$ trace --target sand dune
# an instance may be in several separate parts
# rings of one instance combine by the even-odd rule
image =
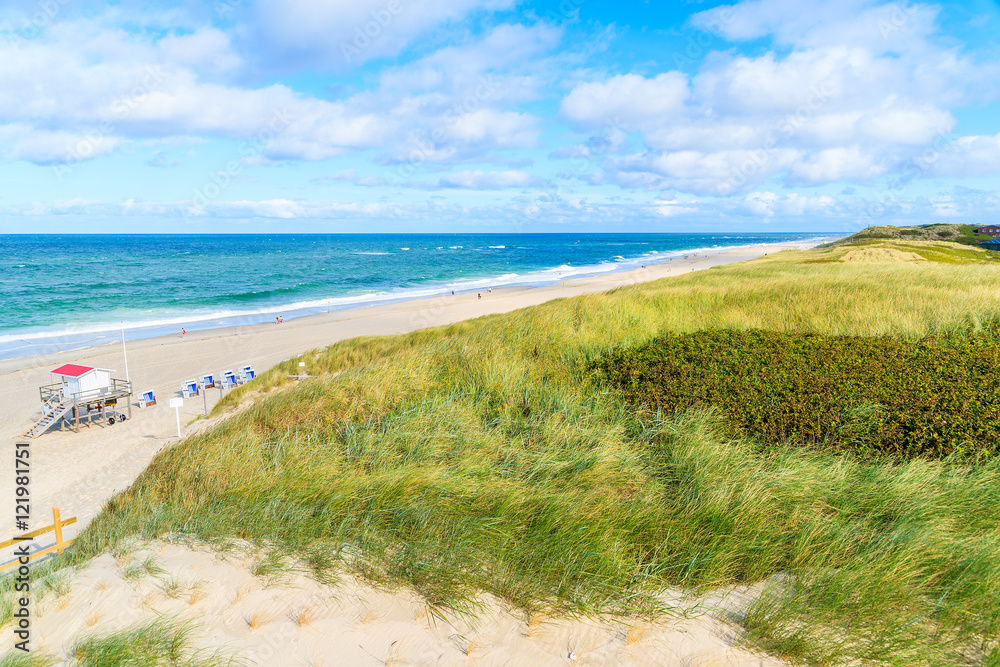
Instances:
[[[259,555],[245,549],[216,554],[204,547],[159,542],[140,545],[117,558],[109,553],[97,558],[37,605],[35,629],[40,648],[63,660],[71,656],[74,643],[87,636],[102,635],[159,618],[194,622],[192,647],[271,667],[321,665],[588,665],[734,666],[761,667],[782,665],[780,661],[736,647],[737,627],[722,621],[705,606],[705,599],[684,599],[672,591],[674,611],[654,622],[633,618],[565,619],[536,614],[529,617],[486,595],[473,615],[433,609],[411,592],[378,590],[346,574],[333,584],[323,584],[294,569],[269,579],[252,574]]]
[[[497,289],[478,300],[476,293],[426,299],[311,316],[280,324],[265,324],[132,341],[128,350],[130,375],[136,390],[154,389],[159,405],[141,410],[133,405],[131,419],[124,423],[52,430],[31,442],[33,529],[51,523],[50,507],[58,505],[64,516],[78,516],[78,523],[66,529],[66,537],[73,537],[88,524],[115,493],[128,487],[157,453],[176,440],[175,415],[167,404],[186,379],[252,364],[259,370],[309,350],[359,335],[396,334],[538,304],[552,299],[605,290],[754,258],[786,248],[804,248],[803,244],[738,248],[689,256],[631,271],[573,280],[542,287]],[[569,651],[604,664],[765,664],[697,656],[727,656],[733,632],[710,615],[683,629],[665,625],[649,630],[649,643],[627,641],[628,632],[605,621],[546,625],[547,642],[524,636],[523,620],[494,606],[480,631],[441,629],[420,616],[426,606],[405,594],[389,595],[365,589],[363,595],[379,621],[367,629],[347,624],[365,608],[360,601],[331,614],[320,626],[345,639],[342,645],[303,628],[302,644],[327,655],[325,664],[361,664],[385,661],[391,650],[415,664],[463,662],[469,658],[454,637],[475,637],[482,650],[476,661],[491,664],[568,664]],[[67,362],[117,369],[116,378],[124,375],[121,346],[112,346],[0,362],[0,434],[11,442],[31,424],[39,409],[38,386],[52,382],[48,370]],[[134,612],[115,611],[119,607],[137,610],[134,591],[122,581],[109,555],[95,560],[74,585],[78,602],[45,614],[60,621],[44,622],[45,645],[62,645],[84,629],[102,630],[124,623]],[[209,555],[166,548],[182,580],[205,582],[206,604],[221,605],[247,575],[232,564],[213,564]],[[265,641],[271,631],[249,632],[239,615],[250,608],[244,605],[222,620],[211,620],[207,644],[237,643],[245,648]],[[204,397],[187,398],[180,415],[184,435],[199,427],[196,418],[219,400],[222,392],[210,389]],[[267,608],[269,596],[278,595],[290,605],[319,591],[300,580],[307,593],[291,589],[257,590],[254,599]],[[156,609],[202,609],[198,605],[162,599]],[[116,581],[113,598],[87,581]],[[0,474],[13,479],[13,457],[1,457]],[[363,586],[352,583],[345,595],[358,597]],[[295,652],[297,662],[260,664],[311,664]]]

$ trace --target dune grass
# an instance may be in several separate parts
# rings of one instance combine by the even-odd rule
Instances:
[[[347,567],[379,583],[411,585],[434,603],[460,606],[486,590],[530,612],[662,612],[657,592],[670,585],[701,591],[785,573],[791,582],[762,597],[744,620],[749,639],[773,652],[817,664],[856,661],[895,665],[997,664],[1000,606],[1000,462],[971,466],[954,460],[875,461],[793,446],[762,450],[722,436],[718,416],[709,412],[643,416],[587,382],[585,364],[607,350],[645,342],[659,333],[725,328],[915,337],[943,331],[972,331],[1000,318],[1000,265],[933,261],[902,263],[840,262],[835,249],[785,254],[400,336],[358,338],[288,360],[220,401],[215,414],[243,406],[232,417],[160,454],[131,488],[113,499],[63,560],[79,563],[135,535],[189,534],[208,541],[243,537],[275,545],[318,568]],[[314,379],[293,382],[300,360]]]
[[[217,653],[206,654],[193,649],[191,645],[192,625],[161,617],[149,622],[137,624],[109,634],[94,634],[77,641],[70,650],[79,667],[235,667],[244,664],[231,657],[224,657]]]
[[[57,662],[54,656],[48,654],[35,652],[25,652],[12,650],[0,656],[0,667],[53,667]]]
[[[112,633],[92,633],[76,641],[69,650],[71,659],[68,663],[49,653],[34,651],[29,653],[10,651],[0,657],[0,667],[49,667],[58,664],[71,664],[77,667],[242,667],[245,663],[232,657],[223,656],[219,651],[212,652],[200,651],[193,648],[191,638],[194,628],[192,624],[161,617],[150,621],[134,625]]]

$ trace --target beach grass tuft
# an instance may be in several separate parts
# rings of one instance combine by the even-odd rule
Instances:
[[[161,617],[151,622],[135,625],[113,633],[88,636],[75,643],[70,652],[80,667],[117,667],[128,665],[147,667],[235,667],[241,663],[230,657],[225,657],[217,652],[206,656],[192,648],[191,639],[194,629],[192,624]]]
[[[58,662],[56,657],[47,653],[36,651],[32,651],[27,653],[17,650],[11,650],[0,657],[0,667],[54,667]]]

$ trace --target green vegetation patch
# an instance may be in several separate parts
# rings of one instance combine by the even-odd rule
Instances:
[[[1000,449],[1000,361],[1000,324],[991,324],[975,335],[949,334],[908,341],[890,337],[832,336],[764,331],[707,330],[684,335],[665,335],[643,345],[613,352],[591,364],[600,382],[615,388],[631,403],[648,405],[672,413],[692,408],[720,408],[733,432],[767,443],[799,442],[901,457],[926,456],[995,456]]]

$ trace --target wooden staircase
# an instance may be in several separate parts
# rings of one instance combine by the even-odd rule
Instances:
[[[43,433],[50,427],[61,419],[65,414],[71,410],[74,404],[72,400],[56,400],[45,404],[49,409],[43,416],[29,429],[20,437],[34,439]]]

